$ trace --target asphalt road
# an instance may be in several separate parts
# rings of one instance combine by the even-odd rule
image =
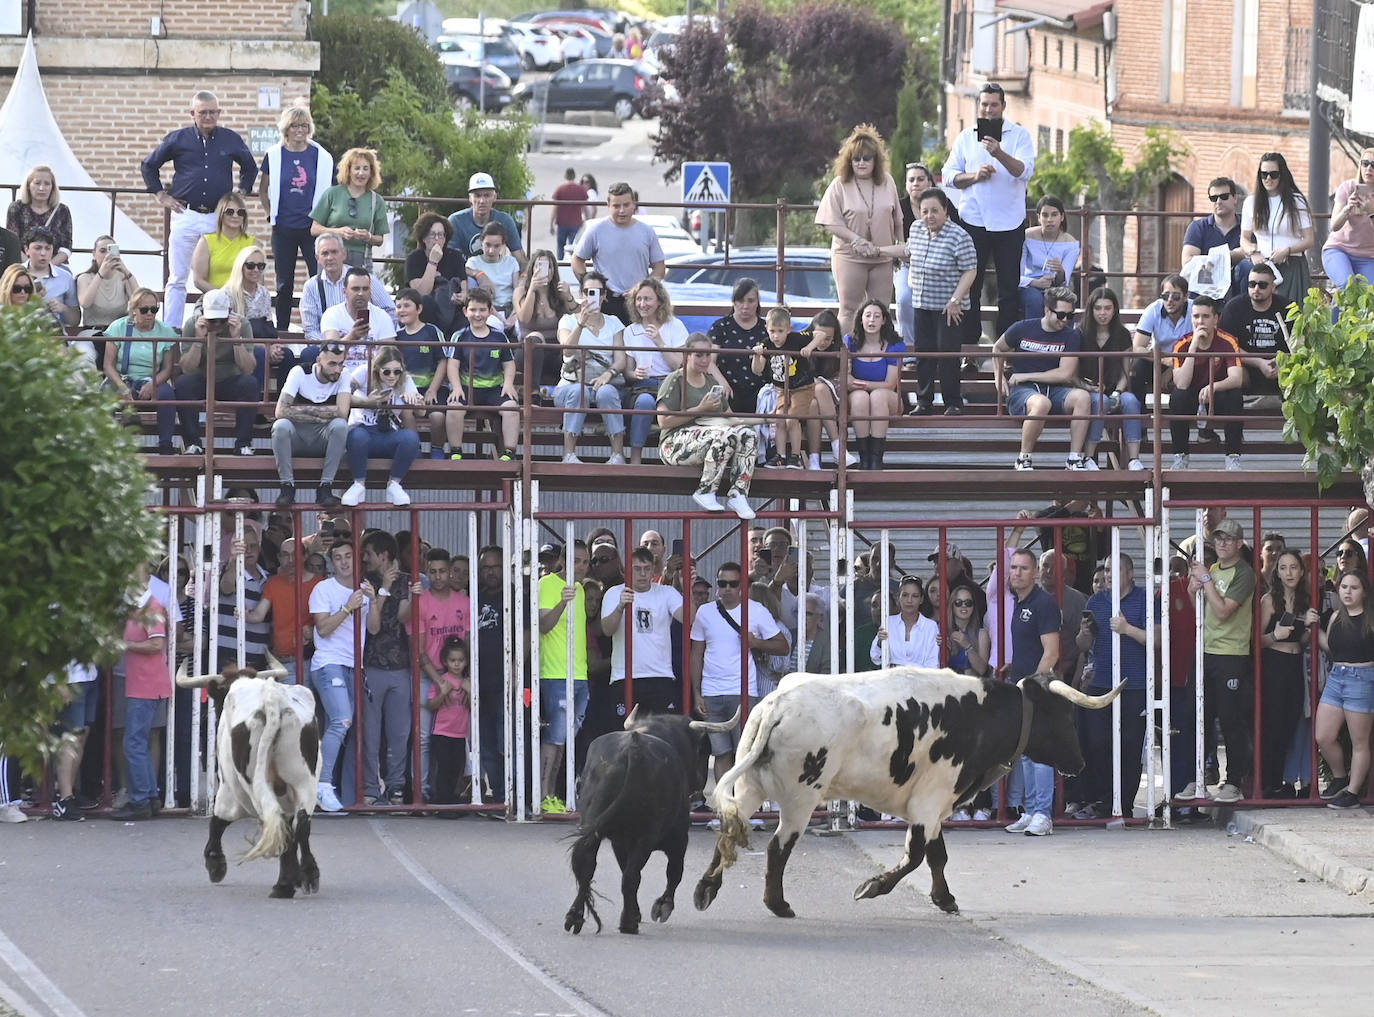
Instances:
[[[853,887],[898,856],[899,835],[883,832],[802,840],[789,865],[788,896],[799,917],[777,920],[762,907],[762,856],[744,855],[708,913],[692,909],[691,888],[708,860],[713,835],[694,830],[676,910],[667,924],[646,923],[638,937],[617,934],[618,878],[607,847],[597,881],[606,931],[572,936],[561,927],[573,894],[564,825],[510,825],[475,818],[318,819],[315,842],[323,877],[319,896],[279,902],[266,898],[276,866],[262,862],[232,867],[224,884],[211,886],[201,865],[204,820],[170,819],[129,826],[91,819],[77,827],[38,821],[0,829],[0,1012],[55,1017],[145,1014],[250,1015],[288,1013],[301,1017],[388,1014],[572,1015],[630,1017],[690,1010],[722,1017],[775,1013],[906,1017],[913,1009],[952,1015],[1022,1012],[1047,1015],[1226,1014],[1348,1012],[1353,974],[1368,965],[1369,908],[1290,869],[1259,847],[1215,832],[1065,831],[1042,841],[985,830],[951,835],[949,880],[964,912],[948,917],[929,905],[925,872],[918,872],[886,899],[854,902]],[[640,904],[645,914],[663,886],[661,856],[647,869]],[[226,850],[246,845],[247,827],[226,836]]]

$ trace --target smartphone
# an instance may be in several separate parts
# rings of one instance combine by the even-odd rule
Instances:
[[[333,536],[335,532],[335,520],[331,519],[326,519],[320,523],[320,533],[325,536]]]
[[[1291,612],[1284,612],[1279,618],[1277,622],[1278,626],[1289,628],[1293,627],[1295,623],[1295,615]]]
[[[671,548],[671,555],[676,556],[682,556],[683,552],[683,541],[680,537],[672,541]]]
[[[602,302],[603,292],[600,287],[594,287],[589,289],[585,289],[583,293],[587,306],[591,308],[599,308]]]
[[[719,385],[714,385],[710,391],[710,397],[717,399],[722,399],[724,394],[723,386]]]
[[[996,119],[988,118],[976,118],[976,137],[979,141],[989,138],[1000,141],[1002,137],[1003,122],[1000,118]]]
[[[1355,189],[1356,193],[1362,201],[1368,202],[1370,198],[1370,185],[1363,183],[1357,183]],[[112,244],[110,249],[117,251]]]
[[[112,242],[107,245],[106,252],[107,256],[111,256],[118,257],[120,254],[120,249],[118,244]]]

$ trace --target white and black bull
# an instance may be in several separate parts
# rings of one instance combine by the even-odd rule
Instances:
[[[748,819],[766,798],[779,803],[780,821],[766,852],[765,905],[778,917],[794,916],[784,896],[783,877],[789,854],[820,802],[831,799],[854,799],[910,822],[901,864],[865,881],[855,890],[855,900],[887,894],[925,859],[930,862],[932,902],[949,914],[959,910],[944,876],[947,855],[941,825],[956,807],[1003,776],[1022,753],[1065,774],[1078,774],[1084,765],[1075,724],[1074,707],[1105,708],[1122,689],[1091,698],[1050,675],[1035,675],[1014,685],[959,675],[950,671],[900,667],[853,675],[791,675],[749,715],[737,752],[738,762],[718,782],[713,798],[722,825],[712,863],[695,888],[694,902],[699,911],[708,907],[721,887],[723,870],[735,862],[737,849],[748,845]]]
[[[618,930],[628,934],[637,934],[641,918],[637,897],[643,868],[654,850],[667,855],[666,888],[650,908],[653,921],[666,922],[674,909],[674,894],[681,879],[690,827],[690,797],[701,790],[693,776],[697,771],[699,732],[728,732],[738,723],[738,714],[728,722],[709,723],[671,715],[640,716],[637,705],[625,722],[625,730],[604,734],[591,743],[579,783],[580,822],[571,851],[571,866],[577,882],[577,895],[565,918],[565,930],[580,934],[588,912],[600,932],[602,923],[592,903],[592,884],[601,840],[609,839],[621,870],[622,910]]]
[[[183,665],[177,676],[177,684],[188,688],[207,687],[220,708],[216,743],[219,785],[215,798],[203,860],[212,883],[220,883],[228,870],[222,844],[223,831],[237,818],[255,818],[261,823],[259,837],[239,861],[280,856],[279,876],[269,895],[274,898],[293,898],[297,888],[310,895],[319,889],[319,870],[310,846],[311,813],[315,805],[320,768],[319,733],[315,718],[315,694],[300,685],[281,685],[277,680],[287,672],[273,659],[268,671],[228,669],[222,674],[190,676]]]

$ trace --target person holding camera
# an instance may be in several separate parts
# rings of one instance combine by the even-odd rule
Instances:
[[[660,430],[660,457],[666,465],[701,465],[702,475],[692,501],[707,511],[718,512],[730,507],[741,520],[755,517],[747,498],[758,451],[758,435],[754,427],[733,421],[723,388],[709,373],[714,349],[710,339],[702,333],[692,333],[684,343],[685,365],[668,375],[659,389],[657,403]],[[727,501],[722,506],[716,493],[723,481],[727,486]]]
[[[215,367],[215,397],[218,401],[246,404],[235,408],[235,454],[253,456],[252,429],[262,391],[253,375],[256,364],[251,336],[245,341],[239,341],[246,323],[233,313],[231,297],[221,289],[213,289],[203,294],[198,313],[186,327],[192,342],[183,342],[180,363],[181,375],[172,386],[179,404],[176,410],[186,455],[201,455],[203,442],[199,419],[206,395],[206,379],[203,366],[206,344],[212,345]]]
[[[76,277],[78,303],[81,309],[83,328],[106,331],[113,321],[124,316],[131,297],[138,288],[138,283],[122,259],[119,246],[111,236],[103,235],[96,238],[93,247],[91,265]]]
[[[400,484],[419,453],[419,439],[415,424],[414,407],[423,406],[425,400],[407,374],[402,353],[395,345],[385,345],[377,350],[370,364],[355,370],[351,376],[350,417],[346,446],[353,482],[341,499],[344,506],[356,506],[364,499],[368,458],[391,458],[391,467],[386,492],[387,501],[399,506],[409,505],[412,500]]]
[[[554,398],[556,405],[563,408],[564,450],[563,463],[574,464],[582,463],[575,453],[578,438],[585,424],[587,407],[593,404],[600,413],[612,450],[607,465],[620,465],[626,462],[623,452],[625,420],[618,412],[622,406],[620,388],[629,366],[623,343],[624,323],[617,317],[603,313],[602,306],[608,291],[606,277],[595,271],[589,271],[582,278],[583,305],[577,312],[564,315],[559,323],[558,336],[563,352],[563,365]]]

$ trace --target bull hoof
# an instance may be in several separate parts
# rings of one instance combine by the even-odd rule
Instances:
[[[765,900],[765,905],[775,916],[783,918],[791,918],[795,917],[795,913],[788,903],[784,900],[775,903]]]
[[[674,909],[674,902],[670,900],[666,900],[660,899],[655,901],[651,909],[651,917],[656,922],[663,923],[667,921],[671,915]]]
[[[317,869],[316,871],[303,873],[298,884],[304,894],[308,895],[312,895],[318,892],[319,886],[319,873]]]
[[[269,894],[269,898],[276,899],[290,899],[294,897],[296,887],[292,884],[276,884],[272,888]]]
[[[933,903],[944,912],[950,914],[959,914],[959,908],[953,895],[943,898],[939,898],[932,896]]]
[[[224,854],[206,854],[205,859],[205,866],[211,882],[217,884],[223,880],[227,872],[227,863]]]
[[[702,878],[694,888],[693,901],[696,910],[703,911],[707,909],[715,899],[720,887],[719,882]]]
[[[623,934],[632,935],[637,935],[639,931],[639,921],[632,922],[622,920],[619,927],[619,931]]]
[[[876,876],[865,881],[854,891],[854,899],[858,900],[875,898],[888,892],[888,888],[884,884],[882,876]]]
[[[584,924],[583,916],[570,910],[565,917],[565,922],[564,926],[565,930],[574,934],[580,934]]]

